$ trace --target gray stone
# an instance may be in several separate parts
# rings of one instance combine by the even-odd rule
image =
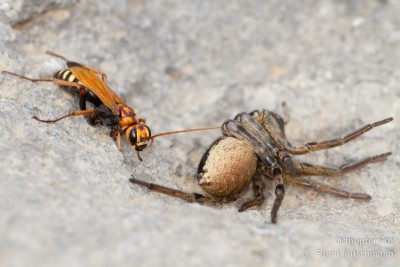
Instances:
[[[142,118],[146,119],[154,134],[167,131],[218,125],[240,112],[263,108],[282,113],[281,102],[286,100],[291,114],[286,134],[293,145],[343,136],[367,123],[393,116],[395,120],[342,147],[298,157],[306,162],[331,166],[389,151],[394,153],[387,161],[370,165],[360,170],[336,178],[316,177],[312,179],[350,191],[369,193],[373,199],[368,203],[336,197],[288,185],[276,226],[270,224],[270,212],[273,200],[273,183],[267,182],[266,203],[260,208],[238,214],[237,207],[252,194],[248,191],[238,202],[224,205],[207,205],[191,204],[130,185],[128,181],[132,173],[136,178],[191,192],[202,192],[196,184],[196,171],[199,160],[209,145],[221,133],[214,131],[176,135],[156,139],[153,145],[141,153],[142,163],[126,141],[121,154],[107,127],[92,127],[81,117],[67,119],[54,124],[39,123],[30,117],[53,118],[79,109],[78,100],[52,84],[35,84],[1,74],[0,81],[0,266],[355,266],[399,266],[400,210],[399,154],[400,80],[400,5],[398,1],[185,1],[4,1],[0,6],[0,68],[35,77],[48,77],[65,66],[63,62],[46,54],[50,50],[78,62],[96,67],[108,74],[110,86],[128,102]]]
[[[12,24],[18,27],[19,24],[23,24],[35,18],[35,17],[55,9],[64,8],[71,6],[78,2],[77,0],[32,0],[28,1],[18,0],[3,0],[0,4],[0,21]]]

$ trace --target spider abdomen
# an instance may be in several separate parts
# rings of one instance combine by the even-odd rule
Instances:
[[[257,157],[253,149],[247,144],[235,138],[227,137],[223,137],[216,140],[205,154],[200,162],[198,170],[198,181],[200,186],[208,193],[213,196],[221,197],[234,195],[240,192],[249,185],[256,171],[257,165]]]

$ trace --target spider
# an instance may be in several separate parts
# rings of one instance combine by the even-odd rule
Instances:
[[[370,201],[371,196],[364,193],[353,193],[303,178],[302,176],[313,175],[338,176],[362,167],[367,164],[384,160],[392,154],[389,152],[365,158],[355,162],[348,163],[336,168],[320,166],[299,162],[293,159],[291,155],[299,155],[340,146],[356,138],[374,128],[390,122],[394,118],[388,118],[374,123],[368,124],[349,134],[344,137],[320,142],[313,142],[298,146],[292,146],[288,141],[285,134],[284,127],[287,121],[277,114],[266,109],[246,113],[240,113],[232,120],[225,121],[221,127],[223,136],[214,141],[202,157],[198,167],[198,183],[209,195],[204,195],[196,193],[192,194],[136,179],[132,176],[130,182],[164,194],[179,198],[189,202],[206,203],[225,203],[233,201],[239,198],[239,194],[252,183],[254,198],[242,204],[238,212],[242,212],[254,206],[261,206],[264,201],[264,193],[265,185],[263,177],[273,179],[275,186],[275,198],[271,212],[271,223],[277,223],[277,214],[285,194],[284,184],[292,184],[307,187],[339,197]]]

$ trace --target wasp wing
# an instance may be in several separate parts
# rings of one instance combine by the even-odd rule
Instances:
[[[101,100],[103,104],[110,108],[115,115],[119,115],[119,111],[118,104],[126,105],[125,100],[121,98],[110,88],[108,86],[104,81],[100,79],[98,75],[94,73],[88,68],[78,63],[72,62],[68,62],[68,66],[70,70],[83,86],[93,92]]]

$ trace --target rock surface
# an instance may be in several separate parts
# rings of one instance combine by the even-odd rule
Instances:
[[[369,203],[337,198],[302,188],[287,185],[285,198],[278,216],[278,225],[270,225],[270,211],[273,200],[273,184],[267,183],[266,202],[261,208],[238,214],[237,209],[251,191],[236,203],[212,206],[191,204],[129,185],[130,176],[191,192],[201,192],[195,181],[197,164],[209,144],[219,135],[218,131],[176,135],[157,139],[152,146],[141,154],[142,163],[128,144],[119,152],[106,127],[92,127],[80,116],[53,124],[43,124],[31,119],[34,114],[42,118],[52,118],[78,110],[78,100],[51,84],[35,84],[2,74],[0,78],[0,184],[0,266],[284,266],[289,265],[306,266],[400,266],[400,184],[399,175],[400,125],[400,3],[394,0],[344,1],[214,1],[116,1],[41,1],[40,6],[24,1],[3,1],[0,5],[0,68],[35,77],[49,77],[63,66],[63,62],[46,54],[48,49],[73,60],[96,67],[108,74],[110,86],[130,104],[140,116],[146,118],[154,133],[174,130],[218,125],[240,112],[266,108],[282,113],[281,102],[286,101],[291,112],[286,134],[293,145],[342,136],[365,124],[392,116],[395,120],[342,147],[298,157],[304,161],[331,166],[389,151],[394,153],[386,162],[374,164],[341,177],[313,177],[313,179],[354,192],[366,192],[373,197]]]

